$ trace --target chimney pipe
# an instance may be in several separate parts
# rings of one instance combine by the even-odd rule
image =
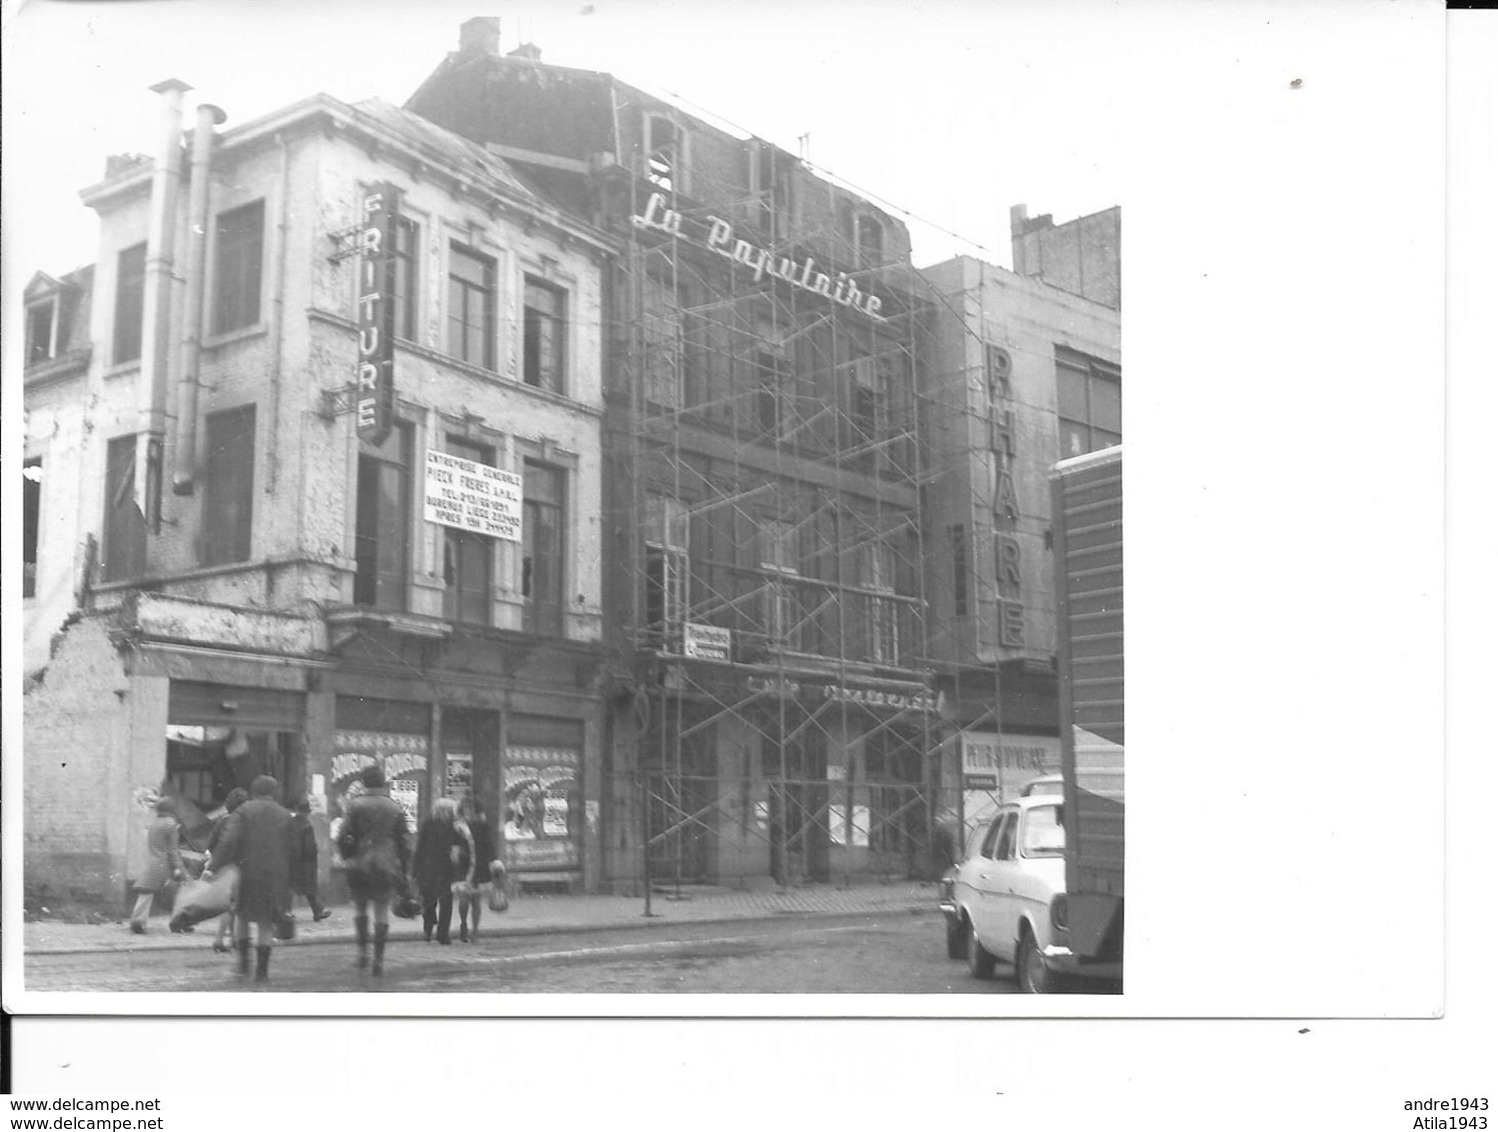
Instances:
[[[197,423],[200,384],[199,375],[205,290],[211,156],[215,138],[214,129],[225,121],[227,115],[217,106],[204,103],[199,106],[196,126],[193,133],[189,199],[188,249],[185,270],[185,293],[180,373],[178,388],[173,486],[174,495],[189,495],[193,493],[197,458]]]
[[[500,19],[496,17],[473,17],[460,25],[459,53],[466,55],[486,55],[495,56],[499,55],[500,33]]]
[[[162,126],[158,151],[153,167],[143,301],[143,338],[138,406],[144,442],[136,445],[135,498],[148,531],[159,532],[162,464],[169,384],[171,299],[177,191],[181,175],[182,110],[183,94],[193,88],[174,77],[152,86],[151,90],[162,95]]]

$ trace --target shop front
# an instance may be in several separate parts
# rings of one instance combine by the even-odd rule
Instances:
[[[580,721],[519,713],[507,717],[499,786],[502,818],[500,837],[502,855],[513,879],[523,885],[568,884],[581,879],[586,811],[582,787],[584,729]]]
[[[305,694],[296,691],[172,679],[170,684],[165,735],[165,773],[161,792],[175,797],[185,839],[192,849],[203,850],[216,813],[220,812],[227,796],[235,788],[249,789],[256,777],[266,774],[277,779],[280,800],[290,805],[306,791]]]

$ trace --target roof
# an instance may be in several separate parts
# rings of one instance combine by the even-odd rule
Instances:
[[[503,187],[508,192],[522,195],[537,203],[543,203],[505,160],[489,152],[482,146],[436,125],[428,120],[377,98],[371,98],[349,105],[356,116],[370,119],[396,135],[413,149],[430,154],[480,183]]]

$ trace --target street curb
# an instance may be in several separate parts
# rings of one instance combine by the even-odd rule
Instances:
[[[485,929],[484,938],[574,934],[600,931],[654,929],[673,926],[760,922],[773,920],[857,918],[877,914],[916,914],[937,910],[934,902],[901,904],[850,910],[789,909],[756,911],[737,915],[729,914],[699,918],[675,919],[654,912],[648,920],[642,913],[638,919],[557,925],[534,924],[499,930]],[[149,946],[111,945],[24,947],[24,957],[105,954],[139,954],[207,950],[207,946],[184,937],[182,941]],[[276,947],[317,946],[354,943],[356,936],[352,930],[337,929],[337,933],[277,942]],[[389,942],[425,942],[421,930],[417,928],[398,933],[391,931]]]

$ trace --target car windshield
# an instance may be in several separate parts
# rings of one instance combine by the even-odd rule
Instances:
[[[1062,823],[1062,806],[1058,804],[1032,807],[1026,814],[1023,828],[1022,851],[1025,857],[1061,856],[1065,848],[1065,832]]]

